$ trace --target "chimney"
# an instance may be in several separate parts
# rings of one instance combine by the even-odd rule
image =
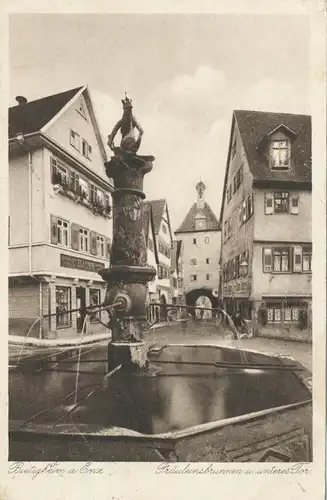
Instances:
[[[23,104],[27,103],[27,99],[23,96],[16,96],[15,99],[18,103],[19,105],[23,105]]]

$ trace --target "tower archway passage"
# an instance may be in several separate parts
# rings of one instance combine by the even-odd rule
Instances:
[[[201,308],[208,307],[213,309],[217,309],[219,307],[218,302],[218,298],[213,296],[213,292],[212,294],[213,289],[205,288],[200,288],[189,291],[186,295],[186,305],[190,307],[189,311],[193,316],[194,318],[197,317],[197,313],[196,309],[192,309],[199,305],[199,315]],[[208,306],[203,303],[209,304]]]

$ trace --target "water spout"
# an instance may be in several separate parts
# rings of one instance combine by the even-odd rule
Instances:
[[[40,315],[32,324],[25,338],[26,339],[28,338],[34,326],[42,319],[43,319]],[[23,349],[25,346],[23,343],[19,354],[18,363],[20,362],[21,357]]]

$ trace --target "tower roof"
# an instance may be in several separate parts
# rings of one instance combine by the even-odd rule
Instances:
[[[219,223],[214,213],[208,203],[204,201],[203,207],[199,208],[197,203],[193,204],[190,209],[179,228],[175,232],[175,234],[179,233],[192,232],[199,231],[197,232],[208,231],[219,231],[220,227]],[[201,213],[206,220],[206,229],[196,229],[196,225],[195,222],[198,212],[202,212]]]

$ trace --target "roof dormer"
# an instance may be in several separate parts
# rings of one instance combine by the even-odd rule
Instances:
[[[258,144],[257,149],[260,152],[265,152],[269,158],[269,165],[272,170],[288,170],[291,165],[291,145],[297,136],[296,133],[284,124],[280,124],[266,135],[263,138]]]

